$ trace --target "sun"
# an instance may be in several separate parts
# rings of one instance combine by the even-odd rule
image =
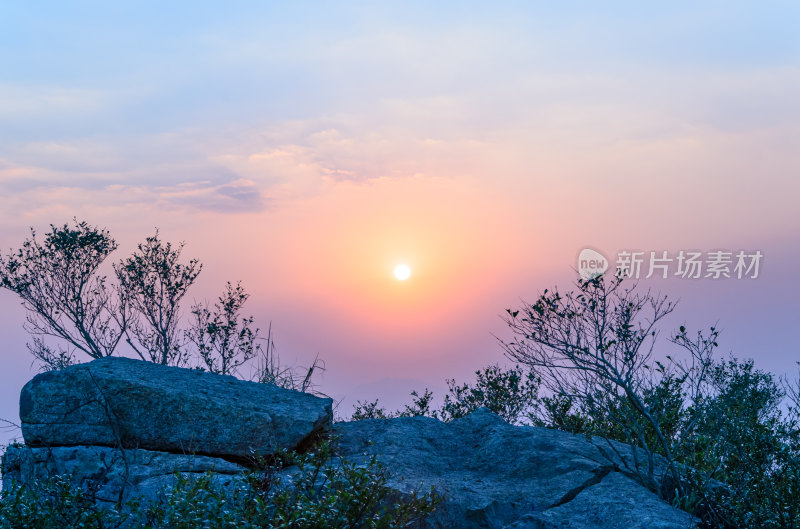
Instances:
[[[411,270],[407,265],[403,264],[398,264],[394,270],[394,275],[396,279],[403,281],[409,278],[411,274]]]

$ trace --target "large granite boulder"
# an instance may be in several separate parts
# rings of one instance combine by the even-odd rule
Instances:
[[[89,445],[143,449],[157,451],[226,457],[234,460],[246,458],[254,452],[267,456],[279,448],[296,449],[330,427],[332,419],[332,400],[281,388],[201,371],[159,365],[127,358],[109,357],[55,371],[39,374],[24,386],[20,399],[20,416],[23,436],[28,447]]]
[[[423,526],[429,529],[556,529],[617,529],[684,529],[693,526],[690,515],[672,507],[640,484],[619,460],[615,460],[600,442],[594,443],[582,436],[545,428],[512,426],[485,408],[448,424],[426,417],[368,420],[337,424],[340,456],[349,459],[367,459],[374,454],[390,470],[392,478],[389,484],[399,494],[407,494],[414,490],[428,491],[432,486],[444,497],[444,501]]]

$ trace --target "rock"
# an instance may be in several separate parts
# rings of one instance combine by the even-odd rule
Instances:
[[[684,529],[692,526],[690,515],[672,507],[625,474],[616,462],[607,457],[608,451],[581,436],[550,429],[509,425],[488,410],[481,409],[466,417],[446,424],[431,418],[420,417],[361,421],[337,424],[335,430],[340,434],[339,449],[341,458],[366,460],[374,454],[393,474],[389,485],[399,494],[407,494],[414,490],[427,491],[432,487],[446,499],[424,524],[427,529],[475,529],[626,528]]]
[[[537,513],[528,514],[504,529],[666,529],[692,527],[689,515],[675,509],[648,490],[618,472],[610,472],[597,483],[583,490],[572,500],[562,505]]]
[[[74,483],[94,491],[99,502],[116,502],[133,498],[156,499],[176,481],[175,472],[195,477],[209,470],[215,471],[214,484],[236,492],[246,469],[242,464],[253,450],[267,456],[278,448],[300,449],[314,436],[331,427],[331,400],[229,377],[120,358],[106,358],[60,371],[38,375],[23,388],[19,407],[26,446],[10,446],[4,457],[3,471],[6,482],[28,483],[62,474]],[[690,515],[670,506],[635,479],[629,447],[544,428],[510,425],[485,408],[448,424],[424,416],[340,423],[332,427],[338,439],[337,457],[366,464],[374,455],[390,472],[391,499],[433,489],[445,499],[420,526],[426,529],[683,529],[695,526]],[[291,480],[293,470],[289,468],[270,479]],[[663,472],[663,461],[656,460],[658,472]]]
[[[108,357],[57,371],[39,374],[25,385],[20,396],[20,416],[23,436],[28,446],[68,446],[87,445],[133,448],[187,454],[191,453],[236,459],[247,458],[254,451],[266,456],[279,448],[296,449],[328,428],[332,420],[332,400],[265,384],[243,381],[232,377],[117,357]]]
[[[175,473],[180,472],[182,476],[198,475],[210,471],[214,472],[213,482],[223,486],[245,471],[245,467],[222,459],[205,456],[177,454],[139,449],[123,450],[99,446],[51,447],[33,448],[13,445],[8,447],[3,458],[3,475],[4,487],[14,482],[30,484],[57,476],[66,476],[73,485],[94,491],[95,499],[101,503],[124,502],[133,498],[156,500],[165,487],[173,487],[177,479]]]

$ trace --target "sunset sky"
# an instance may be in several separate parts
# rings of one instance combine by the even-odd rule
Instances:
[[[109,229],[121,245],[112,260],[122,259],[158,227],[164,240],[185,241],[184,256],[200,258],[205,267],[189,298],[214,300],[228,280],[241,280],[252,296],[246,308],[264,329],[271,323],[283,361],[306,366],[318,354],[327,364],[319,389],[343,401],[338,414],[348,416],[355,400],[381,397],[394,406],[412,389],[433,388],[440,396],[446,378],[467,379],[473,370],[505,360],[494,336],[509,337],[499,315],[548,287],[570,288],[581,249],[594,248],[613,261],[619,251],[760,251],[764,255],[757,279],[647,279],[640,284],[681,300],[671,324],[697,328],[719,323],[722,353],[754,358],[758,366],[783,374],[799,360],[800,176],[800,4],[793,2],[636,2],[399,2],[395,3],[139,2],[7,2],[0,11],[0,250],[20,247],[31,226],[41,231],[75,217]],[[0,290],[1,338],[0,417],[16,420],[19,389],[37,371],[25,349],[24,311],[12,293]],[[399,262],[411,267],[410,279],[399,282],[392,273]]]

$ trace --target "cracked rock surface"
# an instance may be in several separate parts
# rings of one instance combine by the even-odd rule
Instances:
[[[550,429],[510,425],[485,408],[466,417],[446,424],[431,418],[417,417],[361,421],[336,424],[335,429],[340,436],[339,449],[341,456],[350,459],[367,458],[375,454],[392,473],[391,487],[401,494],[417,489],[426,493],[432,486],[446,499],[422,527],[430,529],[470,529],[474,528],[505,529],[613,529],[681,529],[692,527],[691,516],[666,503],[623,472],[617,464],[606,457],[607,452],[582,436]]]

